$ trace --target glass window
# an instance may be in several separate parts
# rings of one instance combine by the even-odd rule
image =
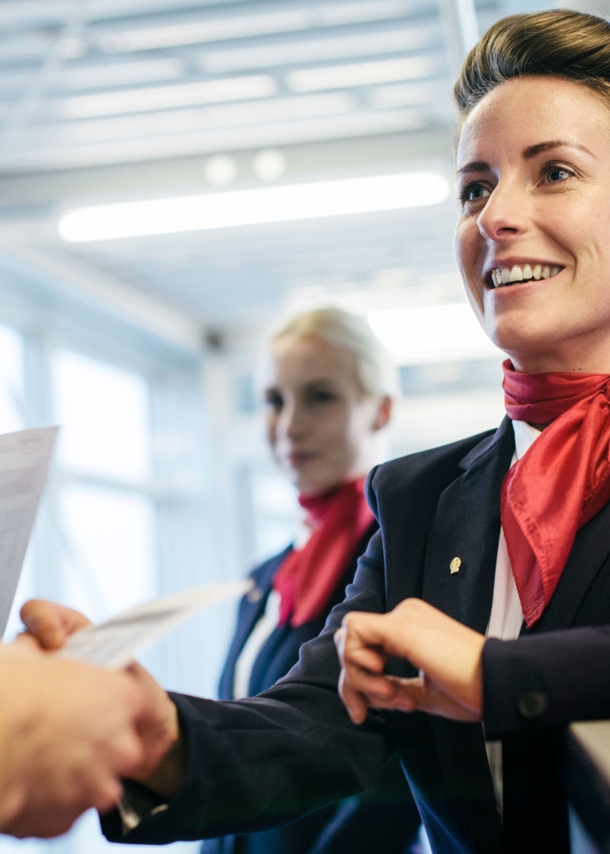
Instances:
[[[0,326],[0,433],[11,432],[20,429],[24,426],[23,409],[23,343],[21,335],[8,327]]]
[[[126,493],[111,489],[69,484],[61,489],[59,500],[59,514],[62,539],[61,571],[64,600],[96,621],[154,596],[156,591],[153,553],[154,511],[151,502],[146,496]]]
[[[54,359],[55,403],[56,418],[62,426],[59,457],[61,466],[83,473],[128,481],[143,481],[150,473],[149,426],[149,391],[145,380],[140,376],[70,351],[61,351]]]
[[[206,581],[201,576],[201,555],[205,553],[201,489],[202,465],[198,434],[201,428],[199,362],[168,362],[166,352],[144,358],[135,343],[131,362],[129,348],[108,351],[108,359],[119,356],[126,361],[118,366],[104,360],[105,342],[96,338],[100,359],[70,349],[70,342],[82,340],[82,330],[59,339],[60,349],[56,349],[57,326],[39,326],[37,316],[31,332],[23,334],[0,324],[0,433],[51,422],[62,424],[53,472],[47,486],[7,630],[7,639],[20,629],[19,609],[24,599],[41,595],[80,609],[96,622],[154,596]],[[96,814],[88,812],[70,833],[54,841],[17,840],[0,836],[0,854],[95,854],[117,849],[102,838]],[[180,645],[178,632],[169,645],[145,650],[144,661],[157,675],[165,662],[168,681],[177,670],[205,670],[198,655],[193,661],[194,644]],[[193,854],[200,848],[198,842],[170,845],[169,851]]]

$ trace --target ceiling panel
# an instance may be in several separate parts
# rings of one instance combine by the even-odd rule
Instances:
[[[0,226],[14,226],[35,251],[47,250],[114,279],[124,286],[171,304],[212,327],[237,328],[272,314],[295,293],[323,294],[333,289],[377,292],[388,270],[407,294],[435,275],[450,274],[454,204],[397,212],[77,245],[63,243],[56,232],[59,216],[70,208],[90,204],[252,188],[274,181],[284,184],[432,169],[451,175],[452,76],[473,26],[486,24],[510,8],[499,0],[483,0],[475,7],[465,0],[173,0],[0,0]],[[265,157],[279,169],[261,170]]]

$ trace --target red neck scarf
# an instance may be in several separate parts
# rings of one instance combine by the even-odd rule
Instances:
[[[537,622],[555,591],[579,528],[592,519],[610,499],[610,375],[561,372],[529,374],[515,372],[510,361],[504,361],[504,386],[506,411],[511,419],[549,425],[530,448],[505,476],[501,496],[501,519],[509,556],[526,623],[529,628]]]
[[[299,502],[307,512],[306,521],[315,529],[302,549],[292,551],[278,570],[273,581],[273,587],[281,594],[280,626],[289,621],[292,627],[298,627],[322,614],[348,565],[356,556],[357,548],[374,518],[364,498],[364,479],[346,483],[336,491],[322,496],[299,496]]]

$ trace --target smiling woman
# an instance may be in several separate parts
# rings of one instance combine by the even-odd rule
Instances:
[[[610,219],[610,98],[605,104],[597,93],[569,80],[533,76],[525,79],[509,80],[491,92],[470,111],[462,127],[457,156],[460,215],[456,232],[456,253],[470,301],[489,337],[509,355],[516,369],[529,372],[560,371],[610,372],[610,292],[608,288],[610,253],[607,224]]]

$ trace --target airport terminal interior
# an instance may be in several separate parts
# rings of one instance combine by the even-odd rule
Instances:
[[[299,512],[292,489],[275,470],[265,444],[258,401],[257,364],[267,330],[286,312],[315,305],[337,305],[367,317],[397,366],[401,392],[382,454],[388,459],[496,426],[502,416],[501,353],[488,342],[467,305],[451,251],[454,219],[452,82],[465,54],[490,24],[508,14],[551,7],[535,0],[223,0],[0,0],[0,432],[51,424],[61,425],[58,445],[6,636],[19,631],[18,605],[31,596],[53,597],[99,620],[153,596],[243,577],[251,565],[291,541]],[[167,687],[212,697],[233,626],[234,600],[204,612],[143,653],[142,660]],[[44,843],[0,838],[0,854],[98,854],[111,848],[100,835],[95,814],[86,814],[66,837]],[[170,850],[194,853],[195,843],[177,843]],[[582,11],[607,11],[578,2]]]

